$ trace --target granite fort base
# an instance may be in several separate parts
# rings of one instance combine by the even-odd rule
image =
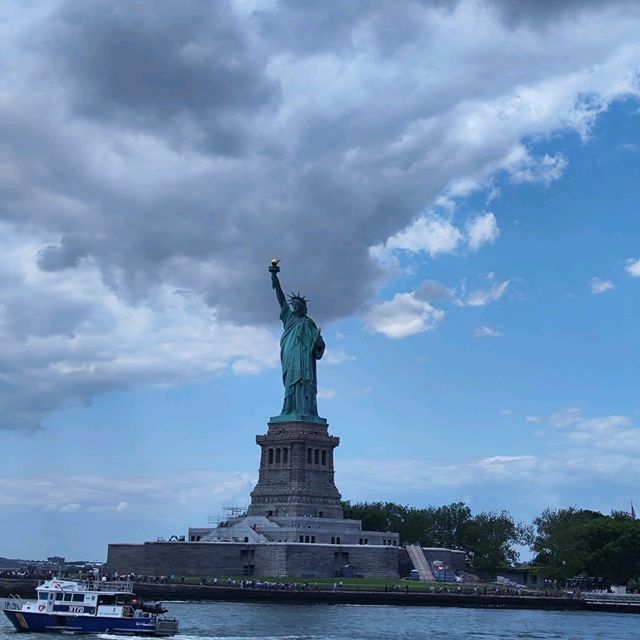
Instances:
[[[238,575],[331,577],[350,574],[370,577],[395,578],[399,576],[399,535],[394,532],[364,531],[359,520],[344,519],[340,501],[341,496],[334,482],[334,450],[340,439],[329,434],[326,421],[316,417],[293,420],[276,416],[270,420],[267,434],[256,436],[256,442],[261,448],[259,480],[251,495],[251,503],[246,517],[232,519],[222,527],[189,529],[187,542],[151,542],[140,545],[109,544],[107,567],[113,571],[160,575]]]
[[[363,545],[334,545],[290,543],[253,544],[247,543],[222,543],[150,542],[142,544],[109,544],[107,571],[123,573],[134,572],[139,575],[232,576],[252,575],[281,577],[286,576],[313,577],[329,577],[355,575],[380,578],[397,578],[399,574],[399,553],[403,551],[397,547],[371,547]]]
[[[152,575],[264,576],[319,577],[357,576],[392,579],[408,575],[412,566],[405,549],[399,547],[398,533],[363,530],[359,520],[344,519],[338,491],[334,482],[333,452],[340,439],[330,435],[325,420],[284,420],[272,417],[267,434],[255,437],[261,448],[259,480],[251,495],[252,500],[246,516],[229,520],[224,527],[205,528],[191,527],[186,542],[148,542],[141,544],[109,544],[106,570],[113,572]],[[428,562],[439,562],[455,570],[463,570],[465,555],[462,551],[429,548],[422,550]]]

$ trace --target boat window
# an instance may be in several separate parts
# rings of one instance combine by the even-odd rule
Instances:
[[[39,592],[38,596],[39,600],[47,600],[47,593]]]
[[[54,600],[55,598],[55,593],[49,593],[49,600]]]
[[[84,594],[73,594],[73,598],[72,598],[74,602],[83,602],[84,600]]]
[[[72,594],[70,593],[65,593],[64,596],[64,601],[68,602],[71,601],[72,597]]]
[[[59,601],[63,599],[63,594],[60,592],[59,592],[55,594],[55,598],[58,602]]]

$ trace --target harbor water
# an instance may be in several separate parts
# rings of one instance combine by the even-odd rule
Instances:
[[[422,607],[345,605],[305,605],[234,602],[165,603],[170,613],[180,619],[180,632],[176,640],[388,640],[422,640],[523,639],[586,640],[603,638],[621,640],[640,638],[640,615],[578,612]],[[0,627],[0,640],[18,640],[27,636],[15,631],[4,615]],[[38,640],[60,639],[59,634],[42,634],[32,636]],[[101,633],[96,637],[102,640],[115,640],[123,637]]]

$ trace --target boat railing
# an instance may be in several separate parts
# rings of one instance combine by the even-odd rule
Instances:
[[[83,591],[113,591],[131,593],[133,592],[133,582],[124,580],[113,580],[109,581],[95,580],[91,580],[87,581],[78,581],[78,590]]]
[[[585,592],[583,595],[585,602],[597,604],[635,605],[636,606],[640,606],[640,594],[622,594],[593,592]]]
[[[17,610],[22,609],[23,601],[21,597],[16,595],[10,594],[10,598],[2,601],[2,609]]]

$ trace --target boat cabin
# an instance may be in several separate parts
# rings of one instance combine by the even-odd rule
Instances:
[[[34,609],[40,612],[84,614],[88,615],[128,617],[134,616],[134,610],[130,603],[134,597],[132,590],[132,583],[124,581],[112,582],[79,582],[54,579],[45,582],[37,588],[37,602],[33,602]]]

